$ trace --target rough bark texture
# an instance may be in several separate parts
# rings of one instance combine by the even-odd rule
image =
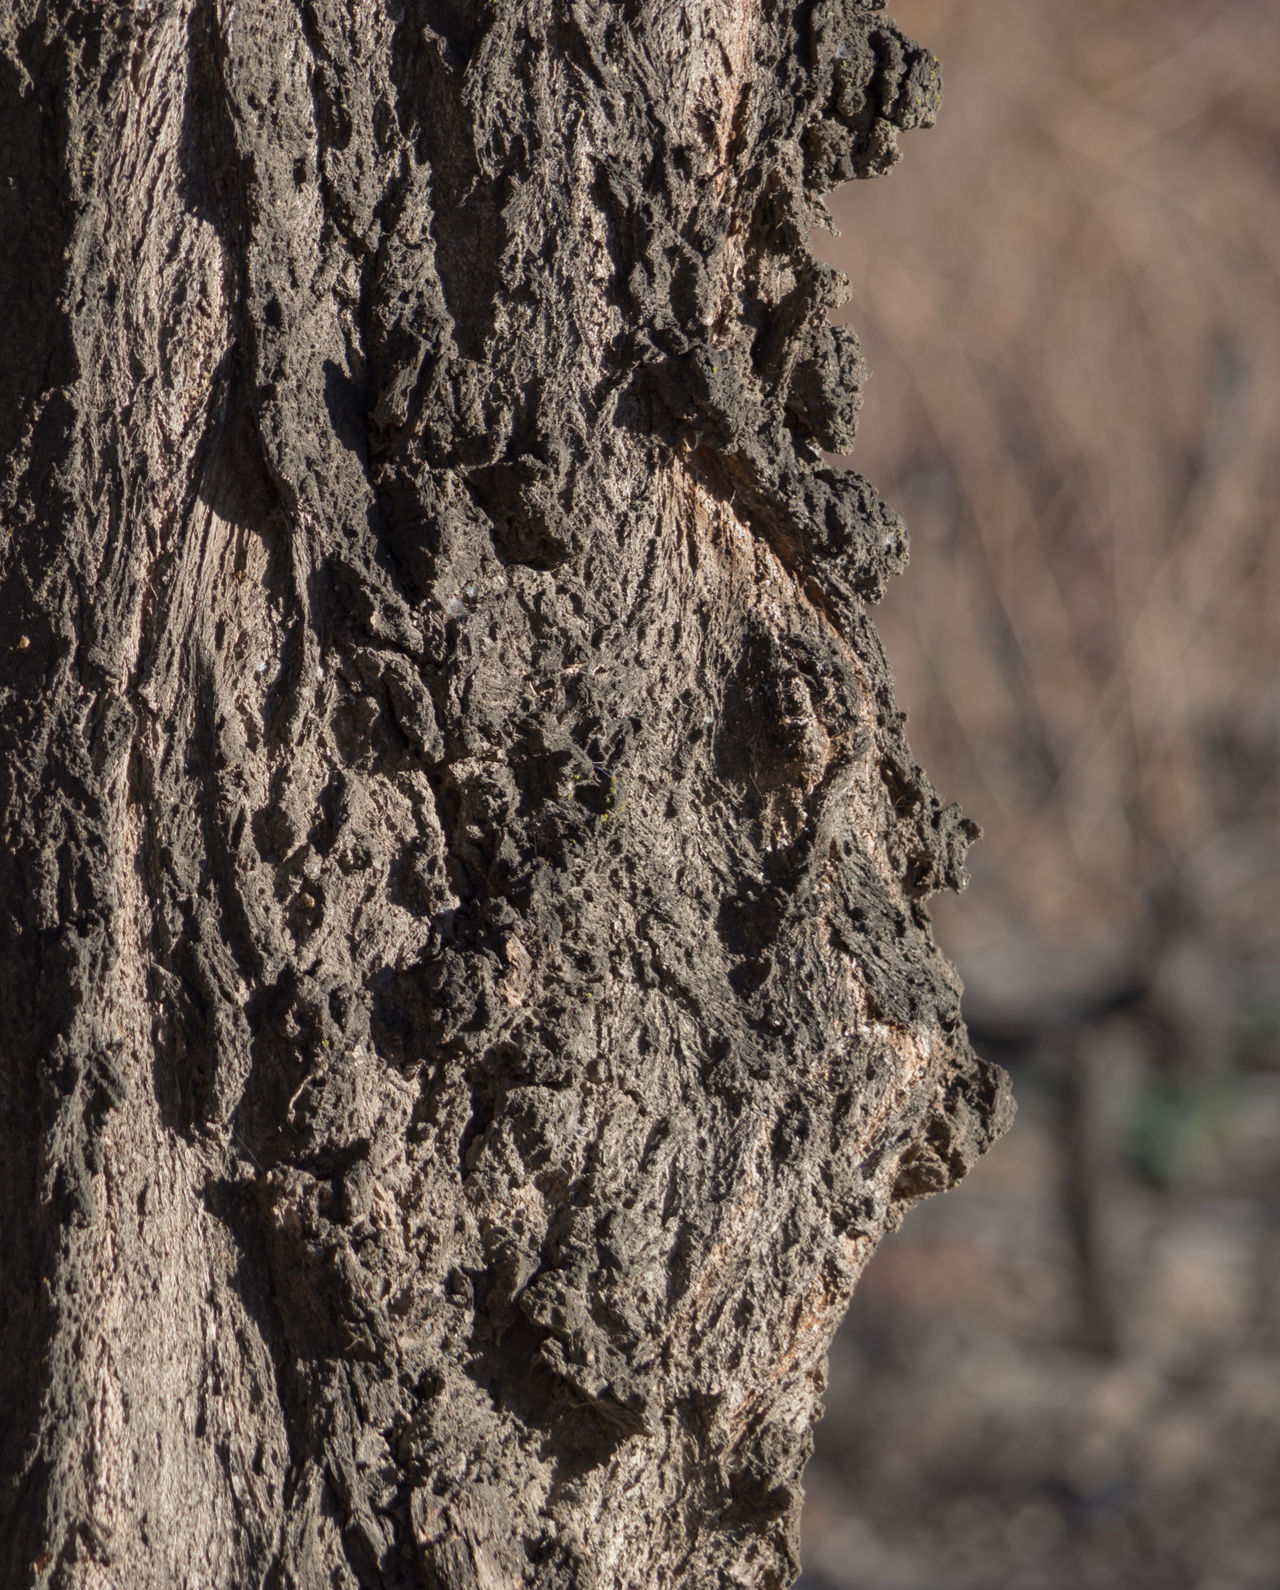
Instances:
[[[932,119],[936,63],[858,0],[136,0],[0,3],[0,659],[0,952],[5,970],[0,1178],[4,1281],[0,1318],[0,1582],[17,1587],[782,1586],[796,1572],[795,1523],[827,1345],[871,1249],[911,1200],[952,1183],[1008,1116],[1002,1077],[974,1058],[921,902],[958,881],[971,826],[937,799],[911,757],[867,606],[906,557],[902,526],[863,480],[820,461],[851,441],[861,369],[853,337],[827,325],[841,282],[807,247],[819,191],[892,163],[898,131]]]

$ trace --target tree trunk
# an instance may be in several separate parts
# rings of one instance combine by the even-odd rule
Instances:
[[[0,1195],[5,1281],[0,1318],[0,1582],[17,1587],[778,1586],[796,1572],[795,1520],[827,1346],[870,1251],[911,1200],[953,1183],[1009,1115],[1003,1076],[974,1058],[921,902],[960,872],[972,826],[940,803],[910,756],[867,605],[906,556],[901,525],[861,478],[824,467],[815,447],[848,448],[862,372],[852,338],[827,326],[841,281],[808,251],[821,189],[892,163],[898,130],[932,119],[937,64],[859,0],[133,0],[0,2],[0,492],[0,952],[5,970]]]

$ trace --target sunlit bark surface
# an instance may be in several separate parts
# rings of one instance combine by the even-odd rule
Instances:
[[[972,1055],[922,901],[959,881],[971,825],[939,802],[910,755],[868,608],[907,555],[902,525],[863,480],[820,459],[851,444],[862,370],[853,335],[827,326],[842,281],[808,250],[822,190],[893,163],[899,131],[933,119],[938,67],[870,4],[768,0],[268,0],[3,4],[0,9],[0,945],[6,982],[0,1043],[0,1582],[64,1587],[739,1587],[790,1583],[802,1475],[829,1342],[863,1263],[909,1202],[956,1180],[1009,1114],[1002,1077]]]

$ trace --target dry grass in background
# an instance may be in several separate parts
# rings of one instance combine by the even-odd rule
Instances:
[[[917,756],[988,834],[971,856],[972,891],[937,910],[938,934],[964,970],[979,1038],[1000,1039],[1019,1073],[1024,1119],[966,1189],[917,1213],[872,1267],[838,1348],[811,1486],[808,1583],[863,1590],[1109,1586],[1235,1590],[1280,1586],[1280,1320],[1274,1281],[1280,1213],[1280,911],[1280,203],[1280,16],[1272,0],[895,1],[894,16],[943,58],[947,86],[938,129],[909,139],[904,165],[886,180],[842,191],[834,210],[843,237],[818,244],[852,278],[851,318],[873,369],[854,463],[906,514],[916,555],[880,614]],[[1090,1298],[1088,1271],[1100,1267],[1112,1295]]]

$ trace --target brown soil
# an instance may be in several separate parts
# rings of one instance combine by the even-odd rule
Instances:
[[[1280,1581],[1280,1286],[1280,1080],[1273,1073],[1239,1080],[1226,1136],[1207,1152],[1195,1185],[1170,1194],[1132,1184],[1115,1204],[1117,1242],[1126,1260],[1126,1348],[1110,1359],[1078,1345],[1071,1257],[1059,1216],[1059,1150],[1051,1101],[1029,1078],[1020,1085],[1021,1113],[1011,1133],[954,1194],[920,1207],[871,1263],[832,1353],[826,1415],[806,1482],[804,1590],[1273,1590]]]

